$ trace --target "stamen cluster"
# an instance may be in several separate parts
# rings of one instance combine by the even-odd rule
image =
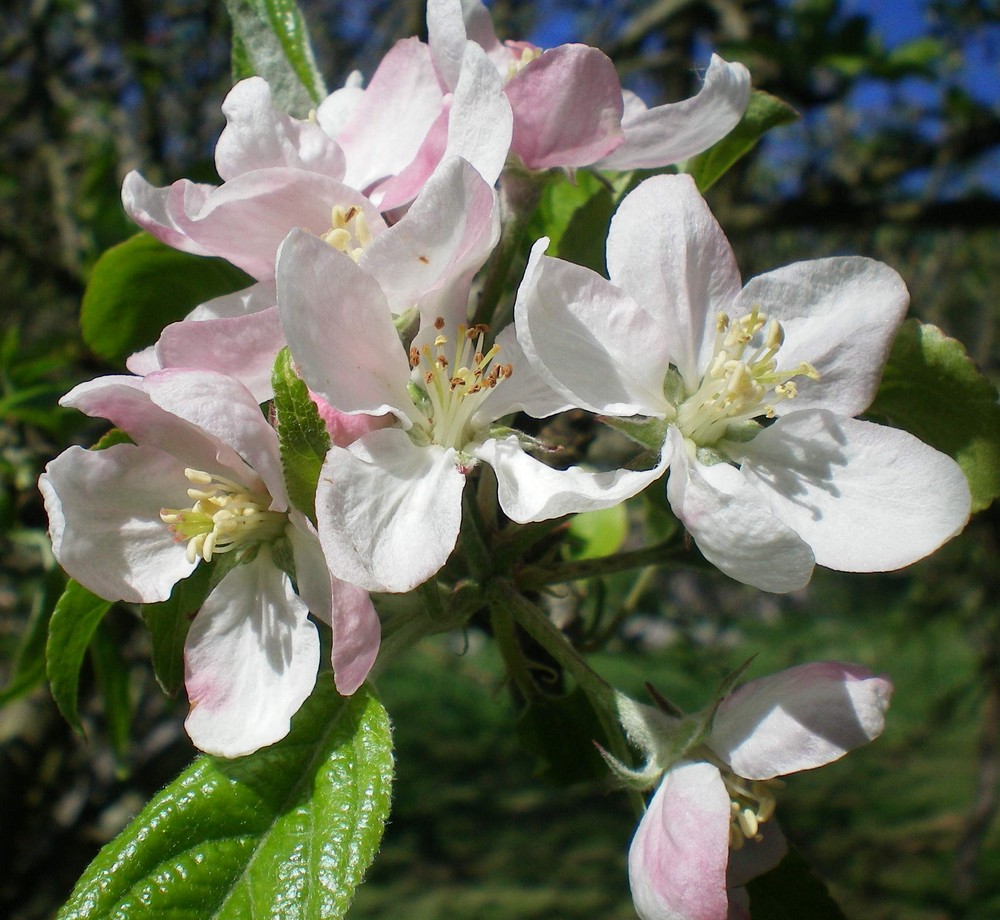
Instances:
[[[357,263],[365,247],[373,240],[366,217],[361,208],[354,206],[348,208],[338,205],[333,208],[331,214],[331,229],[320,237],[335,248],[351,257]]]
[[[450,338],[441,332],[445,324],[444,318],[438,317],[434,325],[438,332],[432,346],[410,347],[410,366],[420,370],[429,406],[426,431],[431,441],[441,446],[461,449],[471,438],[470,423],[473,416],[490,392],[499,382],[512,376],[512,364],[493,363],[501,347],[496,343],[484,352],[485,340],[489,327],[483,324],[466,327],[463,323],[457,326],[455,344],[450,360],[445,350]]]
[[[819,380],[819,374],[812,365],[804,362],[792,369],[778,370],[776,355],[784,341],[784,332],[781,322],[762,313],[756,305],[751,312],[733,321],[724,313],[717,314],[715,352],[698,390],[678,406],[677,423],[684,436],[700,446],[710,446],[725,438],[730,425],[759,418],[774,419],[776,402],[797,396],[796,376]]]
[[[184,509],[161,509],[160,517],[179,541],[187,541],[187,560],[193,562],[200,558],[210,563],[214,555],[228,552],[252,542],[261,542],[273,539],[281,533],[287,521],[287,514],[267,510],[271,502],[271,496],[263,491],[254,492],[229,479],[187,467],[184,475],[197,487],[187,489],[187,495],[195,501],[192,507]]]
[[[761,836],[759,828],[773,816],[776,808],[776,798],[771,788],[782,784],[780,780],[763,780],[747,781],[725,769],[720,771],[725,785],[730,797],[730,813],[729,844],[733,850],[740,850],[747,840],[761,841]]]

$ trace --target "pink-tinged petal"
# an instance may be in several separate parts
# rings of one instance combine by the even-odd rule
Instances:
[[[635,907],[641,920],[726,920],[728,905],[726,885],[726,870],[729,853],[730,800],[718,769],[707,763],[682,762],[666,773],[639,825],[630,847],[628,858],[630,886]]]
[[[483,265],[499,238],[499,215],[495,206],[496,194],[470,164],[460,158],[452,158],[441,164],[402,219],[379,236],[362,253],[358,264],[378,280],[392,314],[402,314],[430,294],[444,315],[454,323],[465,322],[468,290],[473,274]]]
[[[638,414],[662,416],[670,409],[662,390],[669,363],[665,328],[652,312],[592,270],[543,255],[548,241],[544,238],[534,245],[516,298],[515,317],[518,341],[535,371],[566,400],[579,407],[604,414],[625,416]]]
[[[759,826],[757,837],[751,840],[746,840],[740,849],[731,851],[727,875],[727,883],[730,889],[730,910],[732,915],[733,903],[741,899],[735,898],[733,889],[738,889],[751,880],[775,868],[784,858],[788,851],[788,843],[779,825],[773,819]]]
[[[185,545],[176,541],[159,515],[162,507],[184,508],[190,505],[183,462],[155,447],[116,445],[98,452],[71,447],[49,463],[39,482],[49,520],[49,530],[55,556],[66,572],[90,591],[107,599],[141,604],[167,600],[175,583],[189,575],[196,566],[185,558]]]
[[[552,388],[544,377],[538,373],[527,359],[517,339],[514,325],[510,324],[501,331],[494,340],[499,349],[493,363],[511,364],[512,375],[492,389],[473,417],[473,424],[480,424],[484,426],[516,411],[523,411],[535,418],[543,418],[574,408],[574,404]]]
[[[689,99],[648,109],[642,103],[629,105],[621,122],[626,141],[597,164],[600,169],[628,170],[643,168],[657,168],[682,161],[706,150],[729,133],[740,121],[749,103],[751,84],[749,70],[740,63],[729,63],[713,54],[703,85],[697,94]]]
[[[743,293],[742,313],[748,313],[755,307],[781,321],[786,338],[777,356],[779,370],[796,368],[802,361],[812,363],[820,375],[819,381],[796,377],[797,398],[775,403],[778,415],[810,408],[824,408],[849,417],[863,412],[873,401],[896,331],[908,308],[909,296],[902,278],[891,267],[865,257],[841,257],[795,263],[750,280]]]
[[[395,420],[393,415],[373,416],[361,414],[351,415],[337,410],[318,394],[309,391],[310,398],[316,407],[333,445],[346,447],[366,434],[394,424]]]
[[[164,329],[156,346],[160,368],[189,368],[213,371],[236,379],[250,392],[257,403],[266,402],[274,397],[271,374],[276,355],[285,343],[277,308],[273,306],[264,311],[243,316],[197,321],[187,320],[171,324]]]
[[[145,379],[121,375],[100,378],[80,384],[62,398],[59,404],[77,409],[88,415],[106,419],[129,435],[138,444],[156,447],[181,459],[184,465],[205,471],[218,471],[220,467],[236,472],[241,480],[253,481],[254,475],[236,451],[184,419],[156,405],[145,390]]]
[[[237,380],[215,372],[184,369],[166,369],[145,377],[144,386],[154,404],[177,417],[185,420],[231,448],[247,463],[264,484],[273,499],[272,508],[282,512],[288,505],[276,432],[266,420],[254,396]],[[243,463],[233,471],[240,473]]]
[[[140,377],[162,368],[157,352],[156,346],[153,345],[132,354],[126,359],[126,368],[133,374]]]
[[[814,560],[810,547],[796,532],[777,517],[757,490],[751,487],[736,468],[725,462],[707,466],[689,457],[679,431],[671,425],[668,436],[671,464],[667,487],[667,496],[673,510],[697,544],[706,559],[730,577],[766,591],[783,594],[804,587],[811,578]]]
[[[623,107],[621,86],[611,59],[595,48],[570,43],[545,52],[513,76],[506,85],[506,93],[514,115],[513,138],[510,146],[527,168],[538,170],[554,167],[576,167],[588,165],[609,153],[623,142],[624,136],[621,126]]]
[[[344,695],[352,695],[365,680],[377,656],[380,643],[380,620],[367,592],[331,576],[315,529],[303,515],[293,510],[290,516],[293,524],[288,533],[292,548],[299,594],[313,614],[332,626],[333,639],[331,656],[337,690]]]
[[[259,77],[253,77],[236,83],[221,106],[227,122],[216,146],[215,159],[219,176],[227,181],[240,174],[262,168],[287,166],[320,172],[334,179],[342,179],[345,171],[345,157],[339,146],[317,123],[293,118],[275,108],[268,83]]]
[[[187,200],[195,210],[199,209],[216,187],[205,184],[194,184],[185,179],[168,187],[161,188],[152,186],[139,173],[132,171],[125,176],[121,193],[124,210],[137,225],[160,241],[173,248],[198,255],[214,255],[212,251],[190,237],[185,227],[179,224],[174,213],[174,202],[178,196],[183,200]]]
[[[732,767],[735,773],[749,780],[765,779],[818,767],[838,759],[849,751],[867,743],[881,734],[893,688],[890,682],[860,666],[838,662],[819,662],[794,667],[743,685],[723,700],[716,714],[708,741],[712,750]]]
[[[546,520],[567,514],[611,507],[636,494],[662,475],[666,468],[666,462],[662,457],[652,469],[639,471],[619,470],[596,472],[574,467],[564,470],[557,470],[530,456],[520,445],[516,434],[503,439],[488,439],[472,451],[475,457],[493,466],[498,482],[498,498],[505,515],[519,523]]]
[[[308,387],[342,412],[380,415],[390,412],[404,420],[415,410],[407,389],[410,373],[409,360],[396,331],[388,305],[377,281],[349,258],[310,234],[294,231],[281,247],[277,280],[279,308],[290,351]]]
[[[333,579],[333,634],[331,660],[338,692],[346,696],[353,694],[364,682],[377,657],[381,634],[379,617],[367,591],[346,582]]]
[[[258,282],[244,289],[209,300],[197,306],[185,317],[185,321],[200,321],[241,317],[261,312],[276,306],[276,296],[275,285],[273,280]]]
[[[408,164],[398,172],[368,186],[368,195],[374,204],[386,213],[402,208],[416,197],[445,155],[448,139],[450,103],[444,105],[438,116],[428,129],[420,146]]]
[[[300,227],[321,236],[330,230],[332,209],[336,206],[359,209],[364,213],[373,236],[382,230],[384,223],[375,207],[356,190],[334,179],[315,172],[283,167],[277,167],[240,174],[202,199],[188,200],[182,182],[172,185],[168,205],[174,224],[204,252],[225,258],[261,281],[273,278],[277,248],[290,230]]]
[[[185,684],[192,709],[184,724],[195,746],[208,753],[225,757],[242,756],[279,740],[288,733],[291,719],[312,691],[318,670],[320,645],[316,627],[308,620],[306,606],[294,593],[289,578],[274,564],[269,547],[262,546],[253,561],[230,570],[206,600],[192,624],[185,643]]]
[[[456,451],[433,446],[419,447],[400,429],[387,429],[367,435],[348,449],[332,447],[323,466],[316,494],[316,507],[320,538],[331,571],[336,577],[370,591],[407,592],[438,572],[454,548],[461,522],[461,497],[466,478],[458,468]]]
[[[505,74],[514,56],[507,46],[517,44],[513,42],[501,43],[496,35],[489,10],[480,0],[460,0],[465,22],[466,36],[485,50],[491,61],[501,74]]]
[[[376,182],[399,173],[414,159],[428,131],[441,111],[443,96],[428,47],[415,38],[398,41],[384,57],[350,118],[336,138],[347,158],[346,184],[365,192]]]
[[[784,416],[745,445],[744,477],[759,491],[774,513],[812,546],[818,564],[839,570],[865,572],[894,570],[923,558],[962,530],[968,519],[971,501],[967,481],[959,466],[948,456],[932,448],[906,432],[860,420],[842,418],[824,410],[813,409]]]
[[[677,367],[689,392],[694,392],[713,354],[718,313],[731,313],[740,296],[741,280],[732,250],[722,230],[689,176],[657,176],[644,182],[624,199],[611,223],[607,245],[609,279],[657,319],[663,335],[670,335],[670,360]],[[640,338],[631,345],[637,350],[644,350],[648,343]]]

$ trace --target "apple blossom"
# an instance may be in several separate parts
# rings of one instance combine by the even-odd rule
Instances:
[[[455,544],[461,523],[461,498],[467,473],[483,460],[497,472],[501,508],[515,521],[541,520],[567,513],[565,497],[585,493],[594,506],[605,507],[636,491],[633,478],[649,478],[647,471],[592,474],[576,468],[555,470],[528,455],[522,447],[525,439],[492,423],[520,408],[539,417],[567,408],[565,402],[546,386],[522,359],[512,327],[502,330],[490,347],[485,326],[466,327],[465,318],[473,271],[489,254],[471,235],[469,246],[457,245],[449,228],[453,213],[443,198],[438,227],[422,235],[401,236],[394,241],[390,271],[375,260],[357,263],[309,234],[294,231],[283,244],[278,259],[277,285],[279,308],[290,352],[306,384],[337,411],[391,417],[393,425],[363,436],[346,448],[333,447],[326,458],[317,488],[316,505],[320,539],[333,574],[369,590],[406,591],[423,582],[443,565]],[[422,325],[408,350],[403,344],[393,320],[393,303],[413,303],[423,271],[439,279],[434,290],[415,299]],[[444,165],[465,188],[478,185],[494,203],[494,192],[461,160]],[[459,234],[477,233],[475,221],[466,221]],[[462,259],[451,259],[452,252],[466,252]],[[389,239],[388,231],[371,248]]]
[[[890,682],[858,666],[833,661],[802,665],[748,683],[724,697],[708,715],[691,723],[621,697],[619,710],[628,735],[648,757],[647,765],[633,772],[605,754],[610,765],[624,779],[647,785],[662,776],[631,843],[628,861],[633,900],[641,920],[725,920],[746,907],[744,883],[778,865],[786,850],[785,840],[773,819],[780,776],[825,765],[881,735],[892,691]]]
[[[310,612],[333,625],[333,661],[338,689],[349,694],[360,686],[378,651],[378,619],[366,592],[330,577],[313,524],[288,503],[276,436],[253,397],[241,384],[220,374],[204,371],[162,370],[141,378],[116,375],[81,384],[63,398],[62,404],[109,420],[135,442],[92,451],[73,446],[50,463],[40,479],[55,556],[70,576],[101,597],[135,603],[161,602],[198,566],[230,553],[239,557],[214,586],[191,625],[184,647],[185,680],[191,707],[185,726],[196,746],[223,756],[239,756],[283,738],[290,720],[313,688],[319,661],[319,634],[306,615]],[[281,543],[287,545],[295,566],[296,587],[275,561]]]
[[[519,340],[534,369],[570,403],[613,418],[649,446],[661,445],[670,469],[666,496],[707,559],[735,579],[775,593],[795,590],[808,582],[814,563],[845,571],[886,571],[920,560],[962,529],[969,516],[970,492],[959,465],[906,432],[853,418],[871,404],[897,327],[908,305],[907,289],[892,268],[865,258],[834,258],[794,264],[753,279],[743,288],[729,244],[689,176],[662,176],[647,180],[624,200],[612,222],[606,249],[610,282],[589,269],[544,256],[545,239],[535,245],[514,307]]]
[[[611,60],[598,49],[580,44],[566,44],[546,51],[524,41],[498,41],[487,8],[478,0],[428,0],[427,11],[429,42],[435,65],[447,87],[456,86],[466,42],[470,39],[480,44],[505,81],[505,89],[514,117],[511,151],[527,169],[593,167],[619,170],[667,166],[702,152],[730,132],[742,117],[750,97],[750,74],[742,64],[730,64],[714,54],[699,93],[690,99],[649,109],[634,93],[623,91]]]

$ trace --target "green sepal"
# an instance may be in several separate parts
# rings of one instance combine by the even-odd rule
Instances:
[[[112,602],[98,597],[71,579],[57,603],[50,619],[46,649],[46,670],[53,698],[65,719],[76,732],[83,733],[78,713],[78,700],[79,678],[83,660],[94,633],[101,621],[110,609]]]
[[[602,423],[620,432],[637,443],[658,455],[662,450],[667,437],[669,422],[664,419],[643,416],[615,417],[603,416],[598,417]]]
[[[269,84],[275,105],[289,114],[303,118],[327,96],[324,80],[317,67],[304,17],[294,0],[225,0],[233,27],[233,74],[241,77],[253,74],[263,77]]]
[[[203,756],[155,797],[117,838],[105,847],[87,869],[57,920],[152,920],[169,916],[173,920],[242,920],[247,917],[280,917],[284,920],[335,920],[345,915],[355,890],[376,852],[388,813],[393,766],[390,725],[384,708],[367,685],[350,698],[338,697],[329,672],[322,672],[314,692],[293,719],[288,737],[251,755],[232,760]]]
[[[251,284],[253,279],[224,260],[193,255],[168,247],[144,232],[106,250],[94,265],[83,296],[80,318],[83,340],[95,354],[112,363],[121,364],[131,353],[154,343],[165,326],[182,319],[196,306],[216,297],[234,292]]]
[[[972,511],[984,510],[1000,493],[1000,408],[995,387],[980,373],[960,342],[947,336],[937,327],[911,319],[901,325],[888,360],[877,396],[869,411],[885,418],[956,460],[966,475],[972,496]]]
[[[275,394],[274,403],[280,450],[286,485],[291,502],[315,523],[315,495],[321,468],[331,444],[330,436],[306,385],[297,375],[287,348],[283,348],[278,354],[273,368],[272,383]]]
[[[759,90],[754,90],[742,119],[729,134],[706,151],[688,161],[685,171],[694,178],[699,190],[704,193],[741,158],[749,152],[770,129],[796,121],[801,116],[794,108],[775,96]]]

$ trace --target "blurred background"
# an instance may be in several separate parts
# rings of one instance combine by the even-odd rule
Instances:
[[[212,150],[223,122],[219,106],[230,84],[228,17],[220,0],[6,0],[0,53],[0,688],[0,916],[29,920],[52,916],[92,856],[194,755],[181,727],[185,703],[164,697],[152,676],[144,627],[133,611],[117,607],[101,627],[83,678],[81,710],[88,737],[74,736],[49,700],[42,663],[46,618],[64,583],[49,554],[36,479],[44,463],[71,442],[93,443],[101,429],[55,402],[73,383],[116,370],[103,364],[82,345],[75,324],[88,271],[103,250],[134,232],[119,206],[120,179],[133,168],[158,185],[183,177],[213,182]],[[515,2],[492,3],[498,35],[550,46],[573,40],[598,45],[614,59],[624,82],[652,104],[690,96],[713,50],[749,66],[755,86],[789,101],[803,117],[771,134],[709,192],[709,202],[732,241],[745,277],[800,259],[855,252],[881,259],[900,271],[912,292],[911,313],[961,339],[980,368],[996,382],[1000,365],[1000,8],[997,0],[600,0]],[[779,803],[779,820],[852,917],[868,920],[993,920],[1000,915],[1000,517],[991,509],[933,558],[899,574],[851,577],[819,572],[807,591],[780,599],[694,573],[616,575],[606,592],[585,583],[572,588],[571,603],[609,610],[608,650],[593,659],[600,673],[639,697],[647,680],[680,705],[703,706],[718,679],[756,653],[750,676],[816,658],[844,658],[890,674],[897,687],[888,729],[877,744],[821,771],[792,778]],[[380,856],[350,915],[359,918],[630,918],[624,854],[636,820],[625,797],[589,762],[569,776],[535,757],[529,727],[520,722],[490,643],[473,629],[423,646],[383,678],[379,687],[396,727],[398,772],[393,815]],[[329,88],[357,69],[369,76],[393,40],[425,30],[420,0],[305,0],[302,5]]]

